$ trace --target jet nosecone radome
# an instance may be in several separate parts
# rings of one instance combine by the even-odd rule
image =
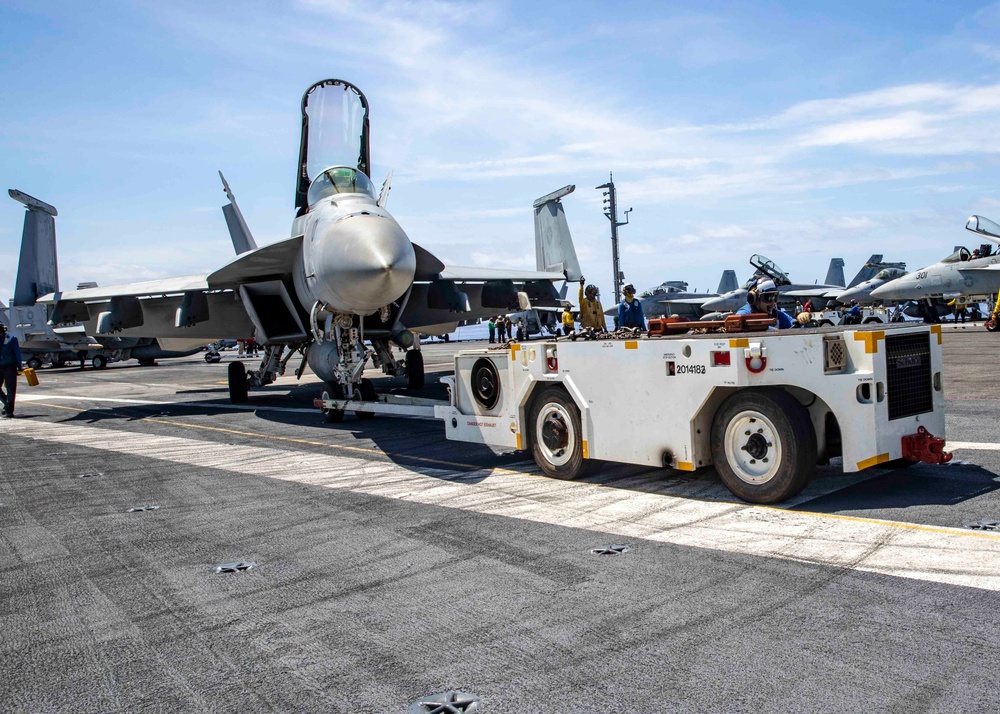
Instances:
[[[311,208],[305,225],[302,252],[303,273],[296,278],[296,289],[303,303],[319,302],[332,312],[366,315],[402,297],[413,282],[416,266],[415,250],[407,235],[395,220],[367,194],[345,194],[329,200],[323,200]]]

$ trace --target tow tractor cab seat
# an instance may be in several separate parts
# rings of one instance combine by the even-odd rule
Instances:
[[[372,199],[377,199],[374,186],[366,175],[354,168],[343,166],[334,166],[326,169],[319,173],[311,182],[307,195],[307,201],[310,209],[322,200],[336,195],[351,194],[360,194]]]

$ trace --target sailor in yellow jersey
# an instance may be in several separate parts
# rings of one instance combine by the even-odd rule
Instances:
[[[584,288],[585,279],[580,277],[579,302],[580,306],[579,317],[580,324],[582,329],[591,328],[602,330],[606,330],[606,322],[603,307],[600,302],[598,288],[591,283]]]

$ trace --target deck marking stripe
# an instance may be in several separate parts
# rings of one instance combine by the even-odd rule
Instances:
[[[563,527],[581,528],[614,535],[763,557],[774,557],[812,564],[1000,591],[1000,537],[973,531],[794,512],[780,509],[598,487],[591,483],[523,478],[523,474],[479,468],[483,477],[473,484],[465,478],[440,479],[440,469],[401,467],[389,461],[375,463],[354,457],[221,444],[206,450],[204,441],[183,437],[155,435],[68,424],[24,421],[3,422],[0,431],[39,441],[52,441],[164,461],[332,488],[415,503],[516,518]]]

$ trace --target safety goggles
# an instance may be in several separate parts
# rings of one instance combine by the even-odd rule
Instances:
[[[759,299],[762,302],[776,302],[778,297],[777,292],[766,292],[760,294]]]

